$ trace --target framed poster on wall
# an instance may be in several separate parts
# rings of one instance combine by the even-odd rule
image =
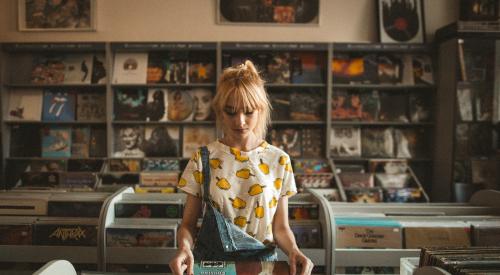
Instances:
[[[422,0],[377,0],[379,31],[379,38],[381,43],[425,43],[425,24],[423,12],[423,5]]]
[[[62,1],[64,0],[54,1],[24,0],[18,0],[18,26],[20,31],[95,31],[96,27],[96,0],[74,0]]]
[[[278,24],[289,25],[319,25],[319,0],[217,0],[217,23],[222,24],[270,24],[274,25]]]

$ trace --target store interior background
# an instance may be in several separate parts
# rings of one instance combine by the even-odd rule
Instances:
[[[216,0],[96,0],[97,4],[96,16],[97,30],[93,32],[18,32],[18,0],[1,0],[0,5],[0,42],[62,42],[85,41],[187,41],[238,41],[315,42],[378,42],[377,8],[375,0],[320,0],[320,24],[313,26],[253,25],[249,24],[229,25],[217,24]],[[426,41],[432,42],[435,31],[442,26],[457,20],[458,12],[458,0],[423,0],[425,21]]]

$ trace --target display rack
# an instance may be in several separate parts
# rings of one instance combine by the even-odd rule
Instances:
[[[330,212],[332,249],[331,254],[332,269],[330,274],[335,274],[335,268],[343,267],[364,266],[370,266],[381,267],[386,266],[395,267],[399,267],[401,257],[417,257],[421,254],[419,249],[366,249],[344,248],[336,248],[336,227],[335,218],[346,217],[371,217],[375,219],[402,221],[443,221],[461,219],[469,221],[481,220],[493,216],[498,219],[500,211],[500,192],[492,190],[482,190],[473,195],[469,203],[457,204],[459,203],[416,203],[398,204],[394,203],[376,204],[366,204],[335,202],[328,202]],[[322,195],[314,189],[309,190],[316,198]]]

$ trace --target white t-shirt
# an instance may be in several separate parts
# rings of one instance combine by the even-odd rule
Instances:
[[[272,223],[279,199],[283,196],[293,196],[297,191],[289,155],[282,150],[265,142],[258,147],[250,151],[241,151],[223,144],[218,140],[207,145],[210,155],[211,176],[210,197],[216,207],[228,218],[250,235],[265,243],[274,242],[272,231]],[[202,198],[202,166],[200,153],[196,152],[187,164],[179,182],[178,187],[185,192]]]

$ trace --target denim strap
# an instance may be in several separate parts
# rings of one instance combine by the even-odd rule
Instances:
[[[205,146],[201,147],[200,146],[200,151],[202,164],[203,190],[203,199],[206,203],[210,203],[209,199],[209,195],[210,175],[209,154],[209,149]]]

